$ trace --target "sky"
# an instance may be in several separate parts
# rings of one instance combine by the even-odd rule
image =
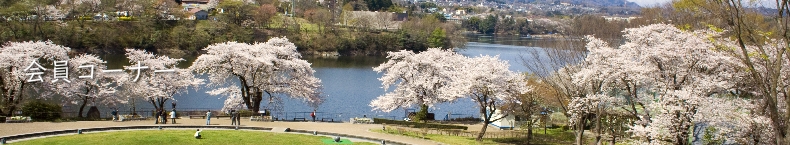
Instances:
[[[672,1],[670,0],[627,0],[633,2],[634,2],[643,7],[656,6],[654,5],[666,3]]]

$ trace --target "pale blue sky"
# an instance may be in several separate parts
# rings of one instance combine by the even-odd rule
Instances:
[[[661,4],[673,1],[671,0],[627,0],[633,2],[634,2],[638,4],[643,7],[649,7],[656,6],[657,4]],[[775,4],[776,4],[775,1],[769,0],[758,0],[756,1],[760,1],[763,6],[771,8],[776,7]],[[745,3],[752,0],[744,0]]]

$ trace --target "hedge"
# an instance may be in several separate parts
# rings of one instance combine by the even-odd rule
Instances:
[[[36,100],[30,102],[28,102],[21,108],[23,115],[31,117],[34,121],[53,121],[61,117],[61,114],[62,110],[61,106],[57,104],[47,103]]]
[[[374,118],[374,123],[379,124],[384,124],[401,125],[408,126],[414,128],[427,128],[448,129],[459,129],[466,130],[469,128],[466,126],[453,125],[439,124],[429,123],[409,122],[405,121],[393,120],[378,118]]]

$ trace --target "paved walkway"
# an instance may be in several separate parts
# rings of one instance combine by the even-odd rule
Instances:
[[[381,129],[382,125],[378,124],[362,124],[340,123],[304,122],[252,122],[247,119],[242,119],[241,126],[254,126],[275,128],[271,131],[276,132],[278,128],[287,128],[305,130],[313,130],[327,132],[347,134],[357,135],[366,137],[383,139],[397,141],[409,144],[426,145],[435,145],[440,143],[428,140],[410,137],[372,132],[368,130],[373,129]],[[123,122],[101,121],[88,121],[66,122],[59,123],[47,122],[19,123],[0,123],[0,136],[6,136],[29,133],[58,130],[117,126],[148,125],[154,125],[153,120],[146,120],[142,121],[127,121]],[[177,124],[165,124],[168,125],[205,125],[205,119],[177,119]],[[230,125],[231,121],[227,118],[217,119],[211,119],[212,125]],[[483,126],[475,125],[471,125],[469,130],[478,130]],[[493,131],[490,127],[489,130]]]

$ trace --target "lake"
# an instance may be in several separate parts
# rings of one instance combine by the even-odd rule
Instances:
[[[328,58],[306,57],[305,59],[312,63],[312,67],[316,70],[315,76],[321,79],[323,84],[322,94],[326,98],[325,102],[318,107],[318,118],[332,118],[346,121],[350,118],[366,116],[371,117],[380,117],[394,119],[403,119],[406,110],[401,109],[390,112],[372,111],[369,102],[386,92],[378,79],[382,74],[376,73],[372,68],[387,60],[382,57],[357,56],[351,57],[343,56],[335,58]],[[557,42],[549,40],[533,40],[515,36],[503,36],[469,35],[466,47],[457,51],[463,55],[473,57],[483,55],[499,55],[499,58],[509,62],[511,71],[526,72],[527,68],[522,65],[520,57],[534,57],[525,52],[529,50],[543,50],[540,46]],[[176,96],[178,110],[218,110],[222,108],[225,100],[224,96],[212,96],[205,93],[211,88],[197,88]],[[470,98],[460,99],[455,102],[439,104],[433,107],[428,111],[436,114],[435,119],[439,120],[444,119],[446,114],[452,114],[449,118],[470,117],[478,117],[479,108]],[[298,99],[291,99],[283,96],[283,111],[274,115],[286,119],[299,118],[308,118],[312,108]],[[105,57],[109,68],[118,68],[129,63],[122,57]],[[153,106],[139,99],[135,101],[138,111],[148,110],[149,112]],[[189,57],[178,67],[188,67],[196,57]],[[131,105],[124,105],[122,111],[128,111]],[[266,108],[266,103],[262,101],[262,108]]]

